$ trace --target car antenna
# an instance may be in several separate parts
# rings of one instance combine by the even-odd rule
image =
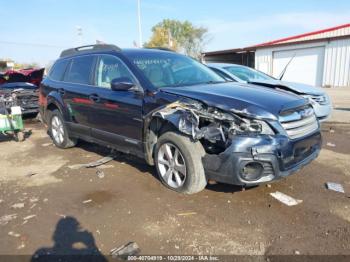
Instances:
[[[295,57],[296,55],[296,53],[294,53],[294,54],[286,65],[282,72],[281,73],[279,77],[279,80],[282,80],[286,72],[289,65]]]

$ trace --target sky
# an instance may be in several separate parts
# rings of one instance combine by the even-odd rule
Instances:
[[[92,44],[99,40],[117,45],[121,47],[133,47],[134,40],[138,43],[137,0],[33,0],[29,1],[23,0],[0,0],[0,15],[1,19],[0,28],[0,58],[11,58],[17,62],[28,63],[36,62],[44,66],[56,59],[63,49],[77,46],[81,43],[86,44]],[[205,51],[209,51],[244,47],[280,38],[322,29],[343,24],[350,23],[350,0],[344,0],[331,1],[327,0],[291,0],[287,1],[277,0],[184,0],[141,0],[141,10],[142,32],[144,42],[150,38],[152,26],[166,18],[191,21],[194,25],[207,27],[209,31]],[[78,27],[82,29],[82,37],[78,36]]]

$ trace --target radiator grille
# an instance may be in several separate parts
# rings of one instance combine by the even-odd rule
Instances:
[[[309,108],[297,111],[296,111],[290,114],[282,116],[280,116],[280,122],[282,126],[286,132],[288,134],[289,138],[294,139],[302,137],[312,133],[319,128],[317,119],[312,108]]]

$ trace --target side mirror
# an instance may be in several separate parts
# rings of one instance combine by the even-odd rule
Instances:
[[[129,90],[135,86],[135,85],[130,78],[126,77],[119,77],[121,78],[116,78],[112,80],[111,85],[111,89],[115,91],[125,91]]]

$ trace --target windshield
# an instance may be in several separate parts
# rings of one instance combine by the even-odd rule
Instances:
[[[132,54],[131,57],[132,61],[142,72],[147,79],[157,88],[166,87],[171,87],[211,83],[221,83],[226,81],[214,72],[204,65],[188,57],[174,53],[162,52],[151,52],[153,53]]]
[[[235,66],[231,66],[223,68],[232,74],[240,79],[248,82],[256,80],[276,80],[273,78],[263,73],[247,67]]]

